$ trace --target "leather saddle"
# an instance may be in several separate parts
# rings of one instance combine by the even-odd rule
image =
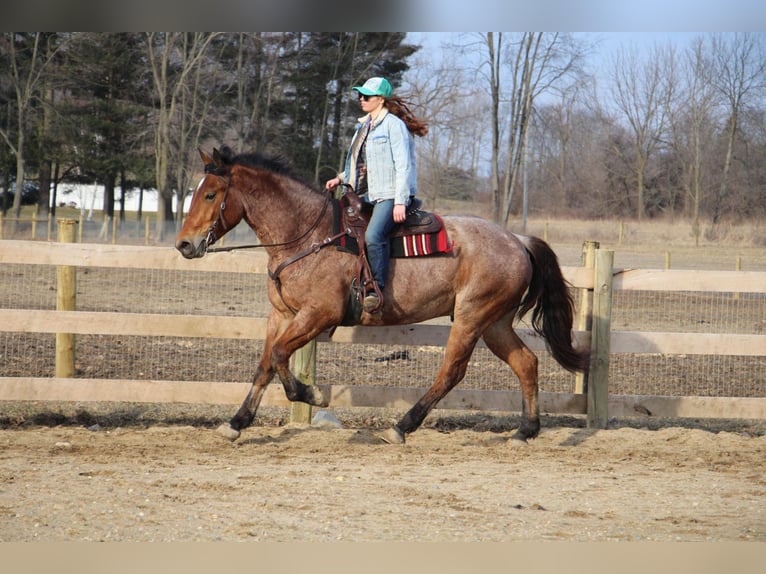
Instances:
[[[365,245],[365,232],[372,214],[373,205],[362,200],[349,186],[339,201],[342,212],[343,223],[358,245],[358,255],[356,272],[344,320],[341,324],[346,325],[358,324],[361,313],[361,302],[366,290],[374,289],[378,294],[382,303],[382,294],[374,281],[367,257]],[[389,235],[389,240],[405,236],[438,232],[443,227],[443,222],[432,214],[427,212],[421,211],[422,201],[413,196],[408,206],[405,222],[396,225]]]
[[[406,212],[406,220],[402,223],[396,225],[389,235],[389,239],[409,235],[431,233],[439,231],[443,223],[432,214],[421,210],[422,202],[419,198],[412,196]],[[369,223],[373,208],[372,204],[365,202],[353,190],[347,190],[340,199],[346,223],[352,230],[358,242],[361,238],[360,249],[363,245],[364,232]]]

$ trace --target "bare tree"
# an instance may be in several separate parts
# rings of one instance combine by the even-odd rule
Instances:
[[[634,146],[634,181],[636,197],[636,217],[641,222],[646,210],[645,185],[644,178],[647,165],[651,157],[658,149],[667,126],[669,106],[672,96],[675,83],[674,64],[674,51],[670,45],[663,47],[656,45],[645,59],[641,59],[635,47],[624,48],[620,50],[612,61],[611,76],[611,92],[615,106],[627,122]]]
[[[217,84],[216,80],[219,73],[218,66],[214,65],[203,66],[201,61],[188,76],[186,88],[180,92],[174,142],[175,144],[174,164],[171,172],[174,177],[177,210],[174,217],[179,225],[183,218],[183,207],[185,199],[189,192],[192,172],[199,171],[194,166],[198,165],[198,149],[204,127],[210,114],[210,108],[217,92],[208,88]]]
[[[258,150],[265,138],[266,119],[271,107],[275,84],[279,78],[278,69],[281,53],[288,39],[288,33],[249,32],[235,35],[236,52],[234,58],[232,74],[234,82],[235,98],[233,113],[237,140],[236,148],[240,151],[251,147]]]
[[[673,135],[672,140],[683,179],[683,186],[688,202],[688,213],[696,243],[699,244],[701,229],[700,221],[701,209],[704,194],[703,169],[706,148],[710,148],[714,140],[715,123],[712,116],[715,105],[715,90],[711,76],[713,71],[708,60],[705,56],[704,37],[697,37],[686,51],[682,63],[682,71],[683,81],[675,99],[670,119]]]
[[[332,128],[332,136],[334,141],[345,141],[341,135],[341,117],[348,111],[349,99],[342,96],[348,87],[344,80],[344,76],[340,72],[346,61],[351,60],[353,67],[357,62],[356,55],[359,49],[360,32],[349,35],[342,33],[338,35],[337,51],[331,65],[332,69],[332,77],[335,78],[334,85],[335,90],[324,101],[319,137],[319,141],[325,141],[328,135],[328,128]],[[325,158],[323,156],[323,146],[319,145],[314,167],[314,181],[318,183]],[[339,156],[338,172],[342,171],[343,156]],[[328,122],[331,111],[333,114],[333,121],[330,127]],[[352,69],[352,74],[356,71]]]
[[[16,191],[13,203],[14,217],[19,218],[21,210],[21,200],[25,178],[25,149],[30,114],[35,98],[39,98],[39,93],[46,68],[50,65],[60,48],[54,44],[57,38],[55,34],[38,32],[32,34],[24,33],[8,32],[2,34],[2,51],[8,55],[11,81],[16,97],[16,137],[14,141],[11,133],[0,127],[0,135],[16,157]]]
[[[735,141],[739,127],[740,117],[744,107],[766,92],[766,53],[762,34],[750,33],[736,33],[732,35],[715,34],[711,37],[710,49],[713,68],[712,83],[722,96],[726,104],[728,118],[726,126],[726,150],[720,187],[713,207],[712,220],[714,225],[718,222],[727,195]]]
[[[583,124],[585,111],[578,109],[578,103],[581,97],[581,83],[560,92],[559,97],[549,103],[536,108],[535,120],[531,126],[531,151],[536,159],[533,163],[537,168],[534,176],[538,183],[537,187],[543,186],[556,207],[560,209],[572,206],[573,201],[581,200],[580,194],[576,193],[576,183],[574,175],[580,166],[590,163],[588,153],[593,153],[598,150],[591,149],[592,136]]]
[[[496,221],[508,224],[512,207],[513,194],[522,170],[528,131],[535,102],[540,95],[562,83],[563,79],[577,72],[584,53],[581,46],[570,35],[554,33],[528,32],[509,42],[505,34],[489,32],[480,36],[486,58],[481,62],[481,69],[488,69],[491,115],[491,169],[493,216]],[[501,112],[507,110],[503,116],[508,118],[506,147],[505,152],[501,152]],[[503,72],[508,72],[508,80],[504,77]],[[501,169],[501,153],[504,159]]]
[[[172,220],[172,191],[169,187],[171,171],[170,167],[172,139],[171,131],[185,92],[193,82],[197,71],[202,64],[204,54],[215,35],[208,33],[151,32],[147,34],[148,63],[152,76],[158,104],[157,123],[155,135],[155,158],[158,201],[157,233],[160,238],[164,236],[166,221]],[[185,150],[176,150],[181,158],[185,157]]]
[[[461,68],[454,52],[445,49],[442,59],[435,63],[424,56],[417,59],[409,76],[408,97],[420,116],[425,118],[430,126],[428,136],[417,140],[418,165],[421,193],[431,200],[430,208],[436,209],[439,197],[452,196],[454,179],[447,176],[455,170],[461,171],[475,182],[482,132],[486,125],[475,105],[480,98],[471,81],[466,78],[467,71]]]
[[[525,159],[527,155],[528,132],[533,116],[533,108],[537,100],[542,94],[558,88],[563,88],[568,78],[576,77],[580,71],[580,65],[585,53],[584,47],[567,34],[549,33],[524,33],[518,43],[509,45],[508,64],[513,75],[513,84],[510,103],[508,148],[507,152],[503,193],[504,208],[503,223],[508,226],[512,205],[513,194],[518,178],[523,172]]]
[[[501,63],[501,56],[503,44],[503,33],[498,33],[497,38],[493,32],[488,32],[484,37],[487,50],[487,59],[486,63],[489,70],[491,121],[491,179],[492,211],[494,221],[499,223],[501,219],[502,207],[502,199],[500,182],[501,174],[499,167],[500,159],[500,117],[499,113],[500,99]]]

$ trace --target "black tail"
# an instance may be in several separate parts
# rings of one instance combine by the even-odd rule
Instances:
[[[533,329],[544,338],[548,349],[556,361],[565,369],[572,372],[584,372],[589,366],[589,349],[578,350],[573,347],[571,333],[573,324],[574,302],[569,286],[562,274],[556,255],[546,242],[536,237],[518,236],[526,247],[532,260],[533,274],[527,293],[520,305],[519,318],[533,309],[531,323]]]

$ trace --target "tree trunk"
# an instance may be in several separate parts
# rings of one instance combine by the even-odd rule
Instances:
[[[637,219],[640,223],[642,221],[645,213],[644,196],[644,173],[646,160],[641,151],[642,150],[641,146],[637,146],[638,155],[636,161],[636,194],[637,192],[636,213]]]
[[[115,175],[109,172],[106,176],[104,184],[103,209],[104,213],[110,220],[114,218],[115,188]]]
[[[497,50],[494,43],[494,36],[493,32],[488,32],[486,38],[490,67],[491,108],[492,112],[491,127],[492,136],[491,143],[491,178],[492,210],[493,220],[498,224],[501,220],[502,206],[501,202],[500,185],[499,152],[500,139],[499,134],[499,92],[500,70],[500,55],[502,43],[502,32],[498,33]]]
[[[51,212],[51,173],[52,169],[51,162],[46,160],[41,163],[39,175],[39,197],[38,204],[43,214],[47,217]]]
[[[724,162],[721,184],[719,190],[714,206],[712,218],[712,224],[717,224],[720,216],[723,204],[728,192],[728,183],[733,154],[734,141],[736,133],[738,116],[736,107],[734,108],[730,117],[727,132],[727,149]]]
[[[13,212],[15,218],[19,218],[21,214],[21,197],[25,179],[25,164],[24,160],[25,144],[25,135],[24,137],[25,128],[21,110],[19,113],[19,133],[17,138],[16,151],[16,184],[13,202]],[[16,222],[12,223],[11,230],[13,234],[15,232]]]

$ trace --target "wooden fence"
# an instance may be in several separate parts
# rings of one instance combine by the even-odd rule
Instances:
[[[66,290],[78,267],[132,268],[211,272],[266,273],[266,257],[262,252],[234,251],[191,261],[183,259],[173,248],[25,241],[0,241],[0,263],[47,265],[57,266],[58,290],[57,310],[23,309],[0,309],[0,332],[57,333],[56,377],[0,377],[0,400],[105,401],[239,404],[249,388],[249,383],[74,378],[71,359],[76,334],[199,337],[259,340],[265,337],[266,318],[228,317],[224,323],[214,316],[76,311],[75,299]],[[610,327],[612,294],[618,290],[766,293],[766,272],[654,270],[613,270],[613,251],[594,250],[593,267],[562,267],[566,279],[576,288],[586,290],[593,297],[583,299],[589,317],[582,317],[573,337],[579,342],[590,342],[592,350],[591,368],[585,381],[578,380],[574,393],[540,393],[541,412],[553,414],[586,414],[589,427],[604,428],[609,416],[634,416],[648,412],[657,417],[742,418],[766,418],[766,398],[706,397],[673,397],[608,394],[609,359],[612,353],[644,353],[766,356],[766,335],[759,335],[614,331]],[[447,325],[421,324],[395,327],[339,327],[332,336],[333,343],[352,343],[444,346],[449,329]],[[409,408],[426,389],[332,385],[330,406]],[[517,412],[521,410],[521,392],[461,389],[456,387],[438,406],[442,408]],[[270,386],[261,404],[277,406],[289,405],[280,386]],[[519,329],[519,335],[535,352],[545,349],[544,342],[529,330]],[[60,224],[59,240],[72,241],[74,229]],[[330,341],[326,332],[317,340]],[[298,372],[311,372],[303,365]]]
[[[94,221],[90,224],[99,230],[91,234],[106,242],[117,243],[121,227],[131,226],[133,239],[140,239],[140,228],[143,227],[143,243],[149,246],[151,239],[152,216],[143,216],[143,223],[139,222],[121,222],[119,218],[106,216],[99,222]],[[0,213],[0,240],[5,239],[6,227],[14,224],[29,225],[28,237],[33,240],[38,239],[38,224],[46,224],[46,238],[49,242],[53,239],[54,223],[54,217],[50,215],[44,218],[38,217],[23,217],[17,218],[8,216],[4,217]],[[78,242],[82,243],[84,226],[80,224],[77,229]],[[17,231],[15,237],[26,233]],[[122,235],[131,236],[130,232]]]

